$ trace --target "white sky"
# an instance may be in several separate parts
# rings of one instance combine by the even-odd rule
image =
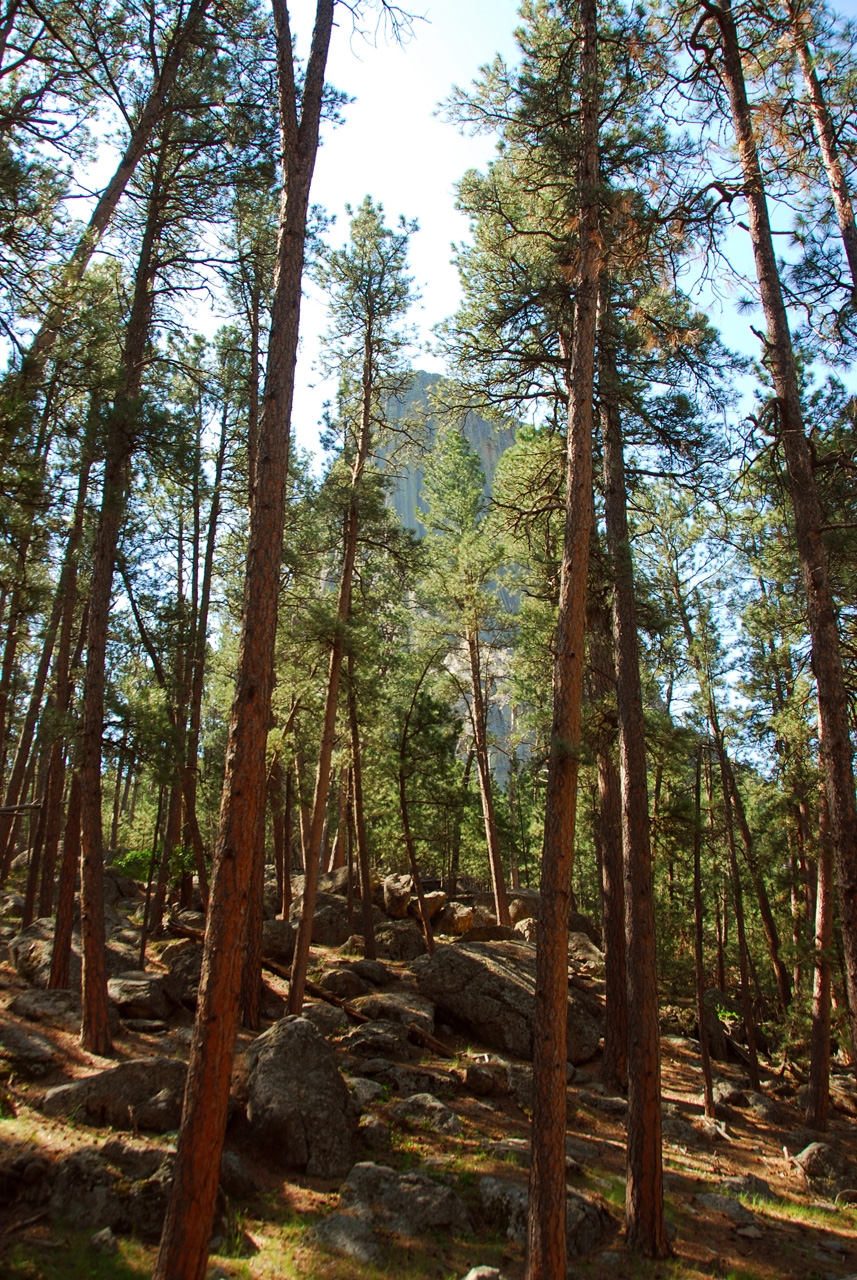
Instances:
[[[344,204],[358,205],[367,194],[383,204],[389,226],[401,215],[419,219],[420,229],[412,241],[410,257],[413,277],[423,299],[415,320],[428,341],[431,327],[454,311],[459,296],[457,274],[450,262],[451,243],[467,236],[467,219],[454,209],[454,184],[468,168],[483,166],[493,152],[493,141],[488,137],[468,138],[434,114],[454,83],[465,87],[497,52],[514,61],[517,55],[513,34],[517,21],[517,0],[426,0],[412,11],[424,14],[427,20],[415,22],[413,39],[403,48],[385,41],[381,32],[376,45],[351,35],[351,17],[342,5],[336,9],[340,26],[334,31],[327,76],[330,83],[357,100],[345,110],[345,123],[335,130],[327,129],[317,161],[311,199],[338,217],[330,238],[338,245],[348,236]],[[317,335],[325,326],[323,304],[308,287],[302,310],[301,343],[293,420],[299,444],[315,448],[322,406],[334,388],[320,385],[312,367]],[[315,6],[313,0],[295,0],[288,5],[300,55],[308,49]],[[419,367],[441,370],[440,362],[423,353],[416,360]]]
[[[366,193],[383,204],[389,225],[401,215],[419,218],[420,228],[411,245],[411,266],[423,302],[416,318],[424,343],[431,343],[431,327],[454,311],[459,297],[458,276],[450,261],[452,243],[467,237],[467,219],[454,209],[454,184],[469,167],[482,167],[495,151],[492,137],[465,137],[438,115],[438,105],[447,97],[453,84],[469,86],[480,69],[498,53],[514,63],[518,55],[513,33],[518,21],[518,0],[425,0],[413,10],[426,18],[415,22],[413,38],[403,47],[386,41],[380,32],[376,44],[352,34],[351,17],[343,4],[336,7],[340,25],[334,33],[328,67],[328,82],[356,99],[345,111],[345,123],[335,130],[327,128],[318,158],[311,198],[338,218],[329,238],[338,245],[348,236],[344,204],[358,205]],[[321,384],[313,366],[318,337],[325,324],[323,301],[308,284],[302,311],[301,340],[293,420],[299,445],[315,449],[323,404],[333,396],[334,386]],[[730,300],[721,307],[711,296],[701,301],[728,341],[757,357],[759,344],[749,327],[759,317],[739,315]],[[300,56],[307,56],[315,10],[314,0],[293,0],[288,6]],[[730,251],[751,275],[752,257],[740,231]],[[439,361],[423,350],[415,359],[419,367],[443,371]],[[840,0],[837,9],[846,16],[857,17],[857,0]],[[368,12],[367,25],[372,36],[375,14]]]

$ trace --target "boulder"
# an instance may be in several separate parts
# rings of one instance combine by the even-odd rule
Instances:
[[[372,1265],[381,1262],[381,1251],[375,1239],[371,1224],[364,1216],[336,1213],[316,1223],[311,1232],[321,1245],[329,1250],[342,1256],[352,1258],[363,1265]]]
[[[604,962],[604,954],[591,940],[585,933],[577,931],[569,933],[568,942],[568,954],[570,959],[578,965],[591,965],[596,968],[603,968]]]
[[[254,1178],[250,1173],[240,1155],[234,1151],[224,1150],[221,1159],[220,1184],[223,1190],[228,1196],[241,1199],[251,1198],[259,1189]]]
[[[537,944],[538,932],[538,922],[536,918],[528,917],[517,922],[514,927],[517,933],[527,942],[534,946]]]
[[[168,1152],[162,1148],[134,1138],[113,1137],[104,1142],[98,1153],[101,1159],[118,1170],[126,1177],[132,1180],[144,1180],[153,1176],[163,1163]]]
[[[349,881],[349,871],[347,866],[343,866],[332,871],[320,874],[318,885],[319,890],[329,894],[347,897]]]
[[[835,1193],[857,1185],[857,1177],[851,1163],[830,1145],[823,1142],[812,1142],[794,1157],[795,1161],[803,1171],[808,1181],[815,1184],[820,1188]]]
[[[434,1007],[429,1001],[406,989],[366,994],[352,1001],[356,1008],[370,1019],[399,1023],[407,1028],[412,1022],[430,1035],[434,1032],[435,1022]]]
[[[306,1018],[288,1016],[255,1040],[245,1055],[248,1080],[247,1118],[254,1138],[285,1169],[294,1169],[317,1177],[332,1178],[343,1176],[352,1165],[356,1139],[358,1107],[352,1100],[346,1084],[337,1067],[335,1052]]]
[[[19,975],[36,987],[47,988],[50,976],[54,929],[54,919],[42,918],[35,921],[9,942],[10,959]],[[138,949],[115,939],[109,939],[106,944],[105,958],[108,975],[114,976],[135,967],[139,959]],[[79,932],[73,932],[69,969],[69,985],[72,990],[79,991],[81,982],[81,944]]]
[[[369,984],[351,967],[343,966],[325,970],[318,979],[318,986],[341,999],[351,1001],[358,997],[367,995],[370,990]]]
[[[55,1058],[53,1046],[46,1038],[36,1033],[25,1033],[13,1025],[0,1025],[0,1072],[7,1072],[33,1079],[37,1079],[49,1073],[55,1064]]]
[[[312,1024],[325,1039],[348,1029],[351,1024],[347,1014],[341,1009],[330,1004],[319,1002],[306,1002],[303,1007],[302,1016],[312,1023]]]
[[[296,928],[290,921],[278,919],[268,919],[263,922],[262,931],[262,957],[278,963],[290,964],[294,954],[296,935]]]
[[[380,1082],[366,1077],[356,1076],[348,1081],[348,1085],[355,1100],[362,1110],[385,1096],[385,1087]]]
[[[406,1121],[421,1128],[426,1128],[436,1132],[452,1135],[460,1135],[462,1129],[461,1120],[448,1106],[430,1093],[418,1093],[394,1103],[390,1110],[390,1114],[396,1121]]]
[[[157,1132],[167,1132],[178,1128],[188,1067],[181,1060],[163,1057],[130,1060],[108,1070],[48,1090],[41,1107],[47,1115],[56,1116],[73,1114],[95,1125],[108,1125],[120,1129],[145,1129]]]
[[[434,955],[417,958],[411,965],[421,994],[434,1003],[438,1012],[464,1026],[477,1040],[527,1060],[532,1060],[535,980],[535,949],[518,942],[483,943],[463,941],[447,946],[438,946]],[[597,1052],[602,1031],[602,1020],[590,1001],[574,990],[570,990],[568,1004],[567,1056],[573,1064],[588,1061]]]
[[[475,924],[475,915],[473,907],[456,902],[451,902],[446,905],[433,922],[435,933],[452,936],[461,936]]]
[[[518,941],[520,936],[513,927],[494,923],[476,923],[462,935],[463,940],[477,942],[510,941]]]
[[[423,893],[423,900],[429,920],[433,922],[447,904],[447,895],[442,890]],[[419,917],[419,904],[418,899],[413,897],[410,902],[408,909],[410,915]]]
[[[134,1235],[147,1242],[155,1243],[160,1237],[171,1190],[173,1157],[165,1154],[151,1175],[135,1179],[113,1171],[100,1153],[82,1149],[59,1160],[47,1210],[52,1218],[73,1223],[78,1228],[98,1227],[101,1235],[108,1229],[119,1235]],[[218,1200],[218,1218],[222,1215],[223,1203]]]
[[[359,1123],[359,1138],[362,1147],[370,1152],[375,1153],[383,1151],[389,1151],[392,1145],[390,1129],[382,1120],[371,1114],[366,1114],[361,1116]]]
[[[203,948],[199,943],[191,942],[187,948],[171,954],[168,963],[168,990],[174,1000],[189,1009],[195,1009],[201,975]],[[162,958],[166,961],[166,954]]]
[[[177,1002],[171,997],[169,979],[167,975],[130,970],[108,981],[108,996],[117,1007],[122,1018],[160,1020],[168,1018]]]
[[[362,1024],[340,1039],[339,1046],[350,1054],[368,1059],[413,1058],[417,1051],[409,1044],[406,1029],[401,1023],[380,1019]]]
[[[361,959],[350,963],[349,968],[365,981],[376,987],[384,987],[390,982],[390,971],[379,960]]]
[[[528,919],[534,919],[538,917],[539,903],[539,896],[537,892],[516,891],[514,895],[509,900],[509,913],[513,926]]]
[[[570,910],[568,923],[569,933],[583,933],[595,946],[600,946],[600,933],[597,927],[590,917],[575,910]]]
[[[311,939],[312,943],[320,946],[339,947],[351,936],[352,928],[348,915],[347,903],[339,896],[319,891],[316,898]],[[300,920],[304,896],[300,895],[294,901],[290,910],[289,921],[296,927]]]
[[[504,1229],[508,1238],[521,1246],[526,1243],[528,1192],[526,1185],[509,1180],[486,1177],[481,1179],[479,1190],[480,1205],[486,1219]],[[570,1258],[589,1252],[599,1244],[610,1225],[610,1217],[601,1206],[574,1192],[567,1191],[566,1208],[566,1231],[567,1253]]]
[[[9,1004],[9,1012],[34,1022],[60,1027],[76,1033],[80,1030],[82,1015],[82,1002],[79,992],[65,989],[44,989],[36,988],[19,993]],[[114,1034],[119,1032],[119,1018],[115,1006],[109,1005],[108,1010],[110,1029]]]
[[[426,953],[427,948],[424,936],[414,921],[408,920],[386,926],[375,931],[376,950],[379,957],[393,961],[408,962]]]
[[[470,1234],[473,1228],[469,1213],[463,1201],[448,1188],[435,1182],[421,1170],[399,1173],[388,1167],[370,1162],[360,1162],[352,1168],[340,1190],[340,1204],[343,1209],[355,1212],[375,1221],[386,1230],[409,1236],[417,1236],[440,1230]]]
[[[383,894],[383,908],[386,914],[392,919],[401,920],[406,918],[413,889],[413,880],[411,876],[393,874],[386,877],[382,880]]]
[[[387,1087],[398,1094],[408,1096],[418,1093],[434,1093],[445,1092],[456,1088],[458,1081],[452,1073],[432,1068],[424,1068],[393,1063],[385,1058],[368,1058],[364,1061],[356,1063],[352,1066],[353,1075],[366,1077]]]
[[[756,1221],[755,1215],[741,1204],[734,1196],[715,1193],[704,1193],[696,1195],[695,1199],[697,1203],[708,1210],[722,1214],[738,1226],[745,1227],[754,1225]]]

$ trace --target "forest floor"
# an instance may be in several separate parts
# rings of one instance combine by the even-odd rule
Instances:
[[[706,1131],[700,1101],[702,1082],[696,1041],[666,1034],[662,1040],[663,1099],[684,1122],[683,1141],[664,1140],[667,1216],[674,1231],[673,1258],[656,1263],[628,1254],[623,1244],[625,1138],[623,1117],[606,1108],[597,1083],[599,1058],[578,1069],[570,1089],[569,1136],[585,1144],[591,1153],[569,1180],[570,1187],[601,1202],[613,1224],[597,1250],[572,1262],[569,1274],[580,1280],[639,1277],[643,1280],[695,1280],[707,1277],[743,1280],[857,1280],[857,1209],[813,1195],[801,1170],[787,1154],[802,1145],[794,1136],[804,1123],[794,1087],[769,1075],[765,1086],[777,1105],[776,1124],[736,1107],[727,1108],[716,1132]],[[523,1277],[523,1250],[480,1218],[478,1186],[484,1175],[527,1181],[515,1155],[493,1155],[488,1144],[529,1138],[529,1120],[510,1095],[485,1101],[460,1092],[449,1101],[463,1122],[459,1137],[392,1124],[392,1149],[372,1158],[401,1170],[425,1166],[467,1202],[476,1226],[475,1235],[457,1238],[436,1233],[430,1238],[383,1237],[383,1264],[369,1266],[327,1252],[312,1236],[312,1223],[338,1207],[337,1183],[284,1173],[259,1156],[239,1123],[230,1126],[226,1145],[238,1153],[259,1189],[253,1197],[232,1205],[233,1228],[212,1257],[208,1275],[248,1280],[376,1280],[380,1277],[441,1280],[461,1277],[477,1264],[498,1267],[506,1280]],[[180,1010],[164,1035],[141,1035],[122,1028],[110,1060],[83,1053],[74,1035],[40,1024],[37,1032],[53,1042],[58,1065],[38,1082],[9,1078],[0,1133],[0,1163],[6,1167],[17,1153],[39,1153],[54,1162],[72,1150],[97,1147],[113,1134],[75,1121],[45,1118],[38,1105],[49,1087],[129,1059],[168,1054],[186,1058],[192,1015]],[[114,1255],[97,1254],[89,1242],[92,1232],[27,1211],[12,1203],[0,1209],[0,1277],[4,1280],[130,1280],[152,1275],[154,1247],[124,1237]],[[773,1197],[740,1196],[745,1212],[728,1216],[698,1198],[720,1190],[723,1180],[748,1175],[764,1180]],[[826,1142],[857,1165],[857,1119],[835,1106]],[[32,1035],[34,1024],[16,1020],[6,1006],[26,985],[7,961],[0,964],[0,1027],[12,1025]],[[457,1061],[424,1053],[420,1062],[447,1070],[479,1055],[480,1046],[440,1027],[437,1034]],[[715,1064],[719,1078],[744,1083],[741,1067]],[[315,966],[340,959],[337,951],[313,948]],[[381,1121],[394,1100],[386,1098],[371,1107]],[[408,984],[407,966],[386,962],[395,976]],[[150,1138],[152,1146],[171,1147],[175,1133]],[[847,1089],[839,1095],[840,1104],[850,1107],[853,1096]],[[285,984],[268,977],[272,990],[284,995]],[[240,1050],[253,1038],[242,1032]]]

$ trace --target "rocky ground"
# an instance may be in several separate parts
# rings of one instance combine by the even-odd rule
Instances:
[[[515,901],[515,930],[497,928],[479,896],[454,904],[430,894],[439,946],[431,958],[413,918],[408,880],[392,876],[377,888],[378,962],[365,961],[340,876],[326,881],[316,914],[310,996],[301,1020],[282,1017],[294,928],[268,911],[263,1032],[240,1035],[210,1269],[211,1277],[456,1277],[474,1275],[515,1280],[522,1276],[529,1130],[535,933],[533,895]],[[198,915],[181,912],[148,952],[146,972],[139,971],[140,890],[132,882],[111,876],[108,915],[110,993],[116,1028],[114,1057],[102,1060],[78,1048],[79,994],[44,990],[52,943],[50,921],[18,933],[19,897],[8,894],[0,927],[7,957],[0,966],[0,1276],[5,1280],[98,1277],[126,1280],[149,1275],[169,1189],[201,952]],[[767,1073],[762,1094],[752,1093],[739,1061],[716,1063],[720,1117],[711,1125],[702,1116],[698,1043],[688,1036],[663,1036],[664,1156],[674,1258],[658,1265],[627,1255],[622,1242],[625,1101],[598,1082],[603,989],[592,925],[573,919],[569,961],[568,1122],[567,1138],[569,1274],[583,1278],[627,1277],[841,1280],[857,1276],[857,1090],[851,1074],[836,1075],[831,1130],[822,1137],[803,1129],[799,1079]]]

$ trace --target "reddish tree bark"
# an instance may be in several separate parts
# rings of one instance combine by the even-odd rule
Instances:
[[[696,755],[695,804],[695,818],[693,852],[694,947],[697,1013],[702,1075],[703,1075],[705,1115],[711,1120],[716,1116],[705,1002],[704,943],[703,927],[704,923],[701,872],[702,821],[701,804],[702,744],[699,744]]]
[[[616,397],[618,387],[614,332],[608,286],[605,281],[601,296],[600,390],[605,498],[605,528],[612,573],[613,597],[612,609],[622,802],[622,829],[625,875],[628,1002],[628,1090],[626,1232],[627,1244],[653,1258],[664,1258],[670,1253],[664,1213],[660,1097],[660,1053],[653,883],[648,802],[645,726],[640,673],[632,554],[629,541],[623,439]]]
[[[79,864],[80,844],[81,790],[79,776],[75,771],[71,777],[67,810],[62,863],[59,884],[49,987],[63,989],[69,986],[69,970],[74,912],[76,871]]]
[[[830,1070],[831,994],[831,971],[830,954],[833,932],[833,861],[826,796],[822,788],[820,800],[814,958],[814,969],[810,1055],[810,1066],[806,1118],[807,1127],[824,1133],[828,1127],[830,1100],[829,1080]]]
[[[196,1021],[172,1191],[152,1280],[203,1280],[218,1183],[238,1019],[246,926],[254,867],[254,846],[260,828],[259,813],[265,802],[265,758],[273,677],[291,417],[309,191],[318,143],[325,70],[333,20],[333,0],[318,0],[315,26],[298,109],[289,15],[285,4],[275,4],[279,106],[283,147],[284,182],[265,389],[251,513],[240,646]]]
[[[700,27],[713,20],[719,32],[722,53],[718,69],[727,88],[742,171],[756,269],[767,328],[765,362],[770,371],[775,389],[779,440],[786,462],[795,522],[795,533],[805,592],[823,737],[823,762],[832,833],[852,1036],[857,1045],[857,809],[846,691],[844,684],[837,619],[829,580],[822,518],[806,434],[796,364],[771,230],[764,183],[747,96],[737,30],[729,0],[717,4],[704,0]]]
[[[597,9],[596,0],[580,0],[580,21],[583,34],[580,74],[579,239],[574,287],[574,324],[569,377],[569,411],[565,521],[553,680],[553,707],[541,881],[534,1023],[534,1084],[526,1274],[528,1280],[565,1280],[567,1270],[565,1140],[567,1101],[567,948],[580,749],[586,603],[592,515],[592,438],[598,284],[600,270]]]
[[[364,944],[364,957],[372,959],[377,958],[374,928],[374,916],[371,879],[363,804],[362,771],[362,755],[358,717],[353,655],[349,654],[348,663],[348,695],[352,766],[353,806],[361,897],[362,925]]]

